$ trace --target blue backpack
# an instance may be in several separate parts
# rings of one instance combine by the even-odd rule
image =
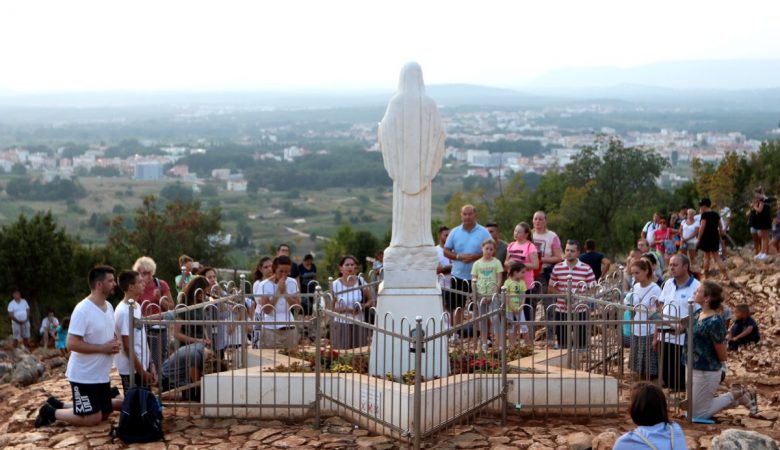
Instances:
[[[134,443],[142,443],[158,441],[163,438],[162,421],[162,409],[158,400],[150,390],[137,387],[128,390],[124,399],[118,426],[111,429],[112,442],[117,437],[127,444]]]

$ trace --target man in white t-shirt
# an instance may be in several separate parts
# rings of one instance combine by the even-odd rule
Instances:
[[[259,297],[255,320],[273,323],[265,324],[260,331],[260,348],[294,348],[298,343],[298,332],[293,324],[276,323],[272,322],[290,322],[294,319],[289,309],[295,305],[300,305],[300,297],[296,280],[290,276],[292,268],[292,260],[284,255],[275,257],[272,264],[273,270],[273,275],[259,284],[255,290],[254,295]]]
[[[669,264],[671,276],[664,284],[659,302],[663,304],[662,314],[665,320],[672,318],[678,320],[689,317],[689,307],[688,302],[694,298],[694,293],[701,283],[689,273],[690,263],[688,257],[682,254],[676,254],[671,257]],[[664,386],[673,391],[685,391],[686,385],[686,367],[682,360],[682,351],[686,343],[686,338],[685,334],[676,335],[672,334],[664,334],[662,341],[664,358],[661,376]],[[694,312],[700,308],[699,304],[693,303]]]
[[[660,221],[662,216],[659,212],[654,213],[652,221],[648,221],[644,226],[641,233],[641,237],[647,240],[650,246],[652,247],[654,243],[654,235],[656,230],[660,228]]]
[[[12,294],[12,298],[9,303],[8,310],[9,317],[12,322],[12,330],[14,342],[14,346],[17,347],[21,341],[27,349],[29,348],[30,328],[30,309],[26,299],[22,298],[19,290],[15,290]]]
[[[97,266],[90,270],[88,277],[91,293],[77,305],[71,315],[67,341],[67,346],[71,352],[66,371],[66,376],[71,384],[73,401],[72,406],[68,406],[54,397],[49,397],[41,407],[35,421],[35,428],[48,425],[58,420],[77,426],[95,426],[107,419],[113,410],[121,410],[122,399],[112,400],[109,379],[114,357],[120,350],[121,342],[115,333],[114,311],[111,305],[106,299],[113,291],[115,287],[114,269],[108,266]]]
[[[134,386],[148,387],[157,383],[156,369],[150,360],[150,352],[145,329],[140,322],[134,322],[133,345],[133,351],[129,353],[130,343],[130,325],[129,321],[131,310],[135,320],[140,321],[142,317],[141,310],[141,305],[133,301],[132,306],[130,302],[142,294],[145,288],[145,282],[138,272],[130,270],[125,270],[119,274],[119,286],[124,293],[124,298],[117,306],[114,313],[115,325],[115,330],[121,341],[121,351],[115,355],[114,362],[121,379],[123,390],[126,395],[130,385],[131,359],[134,370]]]

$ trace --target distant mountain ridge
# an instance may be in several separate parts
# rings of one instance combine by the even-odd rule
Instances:
[[[538,78],[526,86],[527,90],[545,92],[549,89],[561,88],[566,89],[587,89],[629,85],[676,89],[735,90],[780,88],[780,59],[735,59],[729,60],[676,61],[663,62],[627,68],[607,67],[573,68],[554,70]]]
[[[644,83],[621,82],[603,85],[554,86],[532,85],[517,89],[468,84],[432,84],[427,86],[427,92],[441,107],[458,107],[462,106],[516,108],[535,108],[596,102],[618,106],[630,103],[689,108],[750,109],[780,111],[780,88],[719,89],[700,86],[691,88],[667,87]],[[252,110],[292,110],[350,108],[385,108],[395,89],[371,89],[347,91],[288,90],[272,91],[252,90],[174,91],[121,91],[30,94],[12,94],[0,92],[0,110],[16,107],[27,108],[125,108],[159,106],[174,108],[192,106],[230,106]],[[780,60],[778,60],[776,73],[780,73]],[[771,65],[763,65],[767,70]]]

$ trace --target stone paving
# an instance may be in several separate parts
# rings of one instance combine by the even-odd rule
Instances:
[[[215,450],[243,448],[252,449],[324,449],[363,448],[384,449],[405,448],[409,446],[386,437],[374,435],[337,417],[326,417],[320,430],[314,429],[312,420],[295,423],[267,420],[210,419],[188,416],[184,409],[166,410],[165,427],[166,436],[164,442],[127,446],[119,441],[112,443],[108,436],[109,424],[86,428],[69,427],[61,423],[37,429],[32,426],[38,407],[49,393],[69,399],[68,382],[60,376],[25,388],[8,385],[0,385],[0,448],[11,449],[67,448],[104,450],[125,448],[186,450],[203,449]],[[501,426],[498,417],[478,417],[469,424],[457,425],[426,441],[423,447],[441,449],[478,448],[511,449],[609,449],[620,434],[634,428],[628,416],[587,418],[583,417],[533,417],[510,414],[506,426]],[[777,402],[762,395],[760,417],[750,418],[742,407],[719,414],[720,423],[716,425],[683,425],[690,448],[709,448],[712,438],[728,428],[755,430],[776,439],[780,438],[780,415]]]

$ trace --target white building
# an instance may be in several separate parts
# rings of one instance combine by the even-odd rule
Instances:
[[[226,186],[226,190],[232,192],[246,192],[247,190],[248,182],[244,179],[236,179],[234,180],[232,179],[227,181]]]
[[[295,158],[305,155],[306,151],[305,149],[295,146],[294,146],[283,149],[283,159],[288,162],[293,162]]]
[[[159,180],[164,178],[163,166],[160,162],[154,161],[140,161],[135,164],[134,178],[138,180]]]
[[[211,173],[211,177],[221,180],[225,180],[229,179],[230,175],[230,169],[222,168],[220,169],[213,169]]]

